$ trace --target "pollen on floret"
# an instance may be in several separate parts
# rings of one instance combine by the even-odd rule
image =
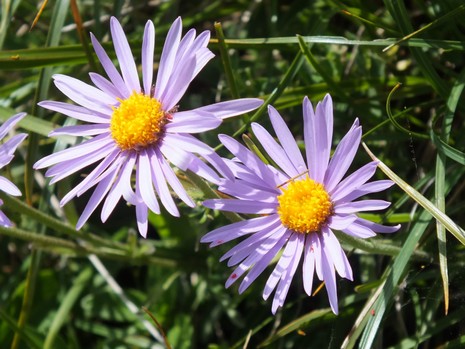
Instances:
[[[139,150],[157,142],[160,138],[163,132],[163,128],[168,120],[160,102],[156,99],[147,95],[141,93],[133,92],[128,99],[119,99],[120,105],[114,108],[110,123],[110,127],[111,135],[121,150]]]
[[[282,188],[283,193],[277,197],[279,204],[278,211],[282,224],[286,227],[294,231],[301,233],[309,233],[319,231],[321,227],[332,213],[333,207],[330,196],[326,191],[323,185],[309,178],[290,182],[286,188]]]

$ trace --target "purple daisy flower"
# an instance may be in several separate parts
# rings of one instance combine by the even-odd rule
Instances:
[[[14,153],[16,149],[27,136],[28,135],[22,133],[13,136],[7,141],[0,145],[0,169],[9,164],[14,157],[13,153]],[[4,138],[13,127],[22,119],[26,116],[26,113],[19,113],[8,119],[0,128],[0,142]],[[11,181],[0,175],[0,189],[10,195],[15,196],[21,196],[21,192]],[[11,222],[0,209],[0,225],[6,227],[12,226]],[[0,198],[0,206],[4,204]]]
[[[57,88],[78,105],[52,101],[43,101],[38,105],[87,123],[82,125],[62,127],[53,131],[50,135],[66,135],[87,137],[84,142],[41,159],[33,167],[37,169],[53,166],[45,173],[54,183],[94,163],[100,163],[60,201],[61,206],[97,185],[77,223],[77,229],[81,228],[99,204],[104,201],[101,216],[102,222],[106,221],[121,197],[135,206],[138,228],[142,236],[146,237],[148,210],[160,213],[159,199],[170,215],[179,216],[179,211],[170,193],[169,186],[185,204],[191,207],[196,206],[178,179],[170,164],[184,171],[188,169],[214,183],[219,182],[219,177],[199,156],[206,160],[223,176],[232,176],[231,172],[214,150],[190,134],[218,128],[223,119],[253,110],[263,103],[260,99],[250,98],[218,103],[186,111],[178,111],[178,103],[193,79],[214,55],[207,47],[211,33],[204,31],[197,36],[192,28],[183,38],[181,17],[176,19],[168,32],[161,56],[155,84],[153,78],[155,31],[152,21],[148,21],[144,31],[141,56],[142,84],[139,79],[137,68],[127,40],[120,24],[116,18],[111,18],[110,26],[113,43],[121,73],[116,68],[96,38],[91,34],[93,47],[109,79],[95,73],[89,73],[95,87],[71,77],[58,74],[53,77]],[[135,171],[135,184],[130,183],[133,171]]]
[[[311,296],[314,273],[325,283],[332,311],[338,314],[338,304],[335,271],[343,278],[353,280],[351,265],[332,230],[339,230],[354,237],[365,238],[381,233],[391,233],[397,231],[401,226],[385,226],[357,217],[358,212],[386,209],[391,203],[380,200],[357,200],[364,195],[385,190],[394,184],[389,180],[380,180],[367,183],[376,171],[377,162],[369,163],[342,180],[351,164],[360,143],[362,131],[358,119],[340,142],[330,159],[333,127],[332,98],[328,94],[315,110],[306,96],[303,102],[304,126],[304,139],[306,147],[306,163],[289,129],[277,111],[270,105],[268,112],[279,143],[259,124],[251,124],[254,134],[270,157],[280,168],[264,164],[256,155],[229,136],[220,135],[220,140],[237,158],[225,161],[237,179],[223,179],[218,187],[220,191],[235,198],[206,200],[203,204],[209,208],[246,214],[255,214],[260,216],[215,229],[204,236],[201,241],[213,247],[244,236],[249,236],[225,253],[221,260],[229,259],[228,266],[237,266],[226,282],[227,288],[248,271],[238,288],[240,293],[247,289],[272,261],[274,257],[279,256],[277,264],[267,281],[263,294],[265,301],[276,288],[272,306],[273,315],[283,305],[295,273],[302,258],[302,275],[305,292]]]

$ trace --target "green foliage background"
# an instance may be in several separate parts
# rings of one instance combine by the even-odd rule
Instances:
[[[24,192],[20,201],[1,195],[4,211],[17,226],[11,229],[0,228],[0,347],[5,348],[160,348],[170,345],[176,348],[462,348],[465,344],[463,321],[465,315],[463,225],[465,169],[464,137],[465,101],[461,94],[465,83],[465,6],[461,0],[310,1],[246,0],[182,1],[76,1],[85,28],[81,40],[72,11],[73,0],[48,1],[35,28],[29,30],[41,4],[32,1],[2,0],[0,10],[0,120],[23,110],[29,114],[18,129],[31,133],[5,174]],[[109,18],[112,14],[122,22],[134,54],[138,58],[144,25],[149,18],[155,22],[157,58],[170,23],[178,16],[183,17],[184,33],[190,28],[213,31],[209,47],[217,55],[194,81],[180,104],[181,110],[238,97],[259,97],[277,107],[298,139],[302,139],[302,98],[307,95],[315,104],[329,91],[335,103],[335,142],[341,139],[357,116],[365,131],[363,140],[378,158],[405,182],[377,196],[394,202],[384,215],[365,215],[371,219],[389,224],[402,223],[400,232],[364,241],[341,240],[354,270],[354,282],[338,279],[340,316],[332,315],[324,288],[310,299],[304,293],[300,275],[296,274],[284,308],[274,316],[261,296],[266,277],[262,276],[241,296],[235,286],[224,290],[224,283],[231,271],[219,258],[231,245],[210,250],[198,241],[208,231],[230,222],[224,216],[199,206],[193,210],[181,205],[182,219],[151,215],[148,239],[141,238],[136,231],[134,209],[121,203],[105,225],[101,223],[97,212],[79,233],[73,227],[89,196],[84,196],[60,209],[57,203],[79,178],[69,178],[51,186],[41,173],[31,171],[31,165],[39,158],[72,144],[75,140],[63,137],[58,140],[45,137],[53,128],[71,121],[35,106],[42,99],[65,100],[50,81],[53,73],[63,73],[89,82],[88,73],[101,69],[87,42],[91,31],[115,57],[109,38]],[[210,145],[218,146],[217,133],[253,137],[248,126],[252,119],[270,129],[265,108],[246,116],[229,119],[217,131],[199,136]],[[209,194],[207,186],[179,173],[192,196],[200,204]],[[353,168],[370,160],[361,147]],[[150,314],[157,320],[167,337],[165,342]],[[217,40],[221,28],[226,42]],[[379,170],[378,178],[387,177]]]

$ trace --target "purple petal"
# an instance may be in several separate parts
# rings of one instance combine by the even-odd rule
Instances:
[[[196,33],[195,29],[190,29],[184,36],[181,40],[178,49],[176,53],[176,57],[175,61],[179,63],[186,55],[190,55],[194,53],[198,48],[193,50],[192,45],[193,44],[196,34]]]
[[[322,103],[318,103],[316,113],[314,112],[312,104],[306,96],[304,99],[303,104],[304,126],[304,136],[307,160],[307,165],[310,172],[310,177],[321,184],[324,179],[324,175],[327,168],[330,154],[332,138],[332,127],[331,130],[333,116],[330,112],[332,107],[332,102],[331,97],[327,95]]]
[[[244,278],[240,285],[238,290],[240,294],[244,292],[263,271],[268,267],[272,260],[281,249],[287,241],[291,233],[286,228],[284,232],[278,241],[274,241],[274,244],[267,251],[256,263],[250,270]],[[234,273],[229,277],[233,277]]]
[[[304,245],[305,236],[300,234],[292,234],[291,239],[294,237],[298,240],[296,250],[293,255],[289,266],[283,274],[279,283],[276,290],[272,305],[272,313],[275,314],[278,307],[282,307],[286,298],[288,292],[294,275],[299,264],[301,258]]]
[[[393,233],[399,230],[401,226],[400,224],[393,226],[387,226],[375,223],[371,221],[360,218],[359,217],[355,223],[359,225],[362,225],[368,228],[377,233]]]
[[[297,172],[296,175],[301,174],[307,171],[307,167],[303,159],[302,155],[292,134],[287,126],[285,122],[274,107],[268,105],[268,111],[272,124],[280,143],[284,150],[287,156],[293,165]]]
[[[136,185],[137,191],[140,195],[143,201],[148,207],[149,209],[158,214],[160,213],[160,209],[154,190],[152,180],[152,174],[150,160],[145,150],[142,150],[139,155],[136,170]]]
[[[323,276],[322,257],[322,245],[320,237],[320,234],[314,233],[309,235],[311,235],[311,239],[314,255],[315,253],[315,270],[318,278],[322,281],[324,280]]]
[[[0,190],[1,190],[10,195],[15,196],[20,196],[22,195],[20,190],[10,181],[7,178],[0,176]]]
[[[89,174],[74,188],[64,196],[60,202],[60,206],[63,206],[78,194],[81,195],[96,183],[96,179],[110,166],[118,155],[119,151],[115,150],[110,154]]]
[[[347,195],[344,199],[344,201],[352,201],[359,198],[360,197],[373,193],[382,191],[387,189],[391,187],[394,183],[393,181],[389,180],[378,180],[380,181],[376,181],[368,183],[367,183],[361,186],[356,190]]]
[[[239,199],[266,202],[272,202],[277,203],[277,193],[275,192],[271,193],[269,190],[262,190],[257,188],[252,185],[248,185],[247,182],[240,180],[234,180],[236,181],[227,180],[223,180],[219,186],[218,190],[224,193],[235,197]]]
[[[225,178],[232,180],[234,179],[234,176],[232,172],[221,157],[220,157],[212,148],[210,153],[202,154],[201,156],[210,164]]]
[[[115,17],[111,17],[110,22],[110,27],[113,43],[118,60],[121,72],[124,80],[127,86],[131,92],[135,92],[139,93],[141,91],[139,79],[137,70],[133,56],[131,50],[124,32],[119,22]]]
[[[201,238],[200,242],[205,243],[211,242],[210,247],[214,247],[224,243],[235,239],[248,234],[254,233],[258,231],[267,229],[274,224],[279,221],[279,216],[275,215],[271,215],[269,216],[258,217],[233,223],[216,229],[211,231]]]
[[[242,164],[236,161],[231,161],[233,160],[223,158],[224,162],[232,172],[235,177],[236,178],[245,182],[249,185],[259,190],[266,191],[277,194],[277,195],[281,194],[280,190],[276,186],[271,186],[265,182],[253,172],[248,168]]]
[[[330,262],[334,263],[336,270],[340,276],[353,281],[353,276],[352,269],[348,260],[338,240],[334,234],[331,230],[327,228],[323,228],[322,231],[323,245],[323,249],[324,253],[327,257]]]
[[[269,203],[253,201],[248,201],[237,199],[212,199],[204,201],[203,205],[209,208],[232,212],[250,214],[271,214],[276,212],[277,208],[277,203]]]
[[[325,187],[328,192],[332,192],[333,190],[344,176],[353,160],[360,143],[362,130],[361,127],[354,127],[347,133],[338,145],[332,158],[329,164],[326,172],[324,181]],[[354,124],[358,122],[357,119]]]
[[[9,131],[20,121],[28,114],[24,113],[19,113],[14,115],[5,121],[0,127],[0,140],[2,140]]]
[[[101,180],[95,189],[84,210],[79,219],[76,225],[76,229],[79,230],[83,226],[90,216],[106,195],[113,184],[117,172],[115,169],[112,173]]]
[[[351,224],[356,220],[359,218],[354,214],[350,214],[352,215],[332,215],[328,220],[327,224],[329,228],[336,230],[341,230],[345,228]]]
[[[373,161],[365,165],[353,173],[338,184],[330,194],[331,198],[333,202],[344,201],[344,198],[356,189],[357,189],[367,181],[373,176],[376,170],[377,166],[377,162]]]
[[[181,112],[173,114],[173,118],[172,122],[168,123],[165,127],[166,132],[171,133],[196,133],[203,132],[217,128],[221,123],[221,119],[217,118],[213,114],[205,112],[191,111]]]
[[[106,114],[102,114],[91,111],[83,107],[61,102],[49,101],[43,101],[38,103],[38,105],[44,108],[58,112],[73,118],[79,120],[92,123],[100,123],[109,125],[110,121],[110,116]]]
[[[334,314],[338,315],[338,300],[336,286],[336,282],[334,266],[329,256],[327,256],[325,252],[322,252],[322,256],[321,261],[322,263],[323,277],[328,295],[329,300],[331,308]]]
[[[174,144],[172,146],[164,140],[159,144],[159,149],[162,153],[168,160],[169,162],[173,164],[180,169],[184,171],[188,168],[190,164],[195,157],[190,153],[178,148]]]
[[[248,259],[253,257],[258,251],[262,251],[273,244],[273,243],[277,242],[285,231],[285,229],[281,224],[276,224],[269,229],[263,230],[252,235],[240,243],[235,246],[229,251],[221,257],[220,261],[224,261],[225,259],[229,258],[227,265],[230,267],[238,264]]]
[[[105,135],[100,135],[93,138],[78,145],[58,152],[45,157],[36,162],[33,167],[34,169],[38,169],[50,166],[60,162],[67,161],[87,154],[91,154],[105,146],[114,142],[109,136]]]
[[[82,169],[98,161],[107,156],[112,152],[113,148],[111,144],[109,144],[95,151],[92,156],[86,155],[82,155],[81,157],[72,159],[73,160],[65,161],[55,165],[48,170],[45,175],[48,177],[55,177],[51,180],[51,184],[52,184]]]
[[[91,32],[91,39],[94,50],[98,57],[100,62],[106,73],[115,87],[119,92],[121,97],[128,98],[132,92],[129,88],[125,83],[123,79],[111,60],[103,48],[93,34]]]
[[[142,74],[144,93],[146,95],[150,95],[153,83],[154,56],[155,38],[155,29],[152,21],[148,20],[146,24],[144,31],[142,47],[142,54],[141,58],[142,64]]]
[[[121,95],[119,90],[109,81],[107,79],[96,73],[91,72],[89,75],[94,85],[108,95],[114,98],[114,99],[121,98]]]
[[[55,86],[63,93],[76,103],[88,109],[93,110],[106,115],[111,115],[113,112],[111,106],[119,104],[116,99],[100,90],[77,79],[67,76],[59,74],[55,74],[53,77]]]
[[[94,124],[90,125],[85,125],[65,126],[54,130],[50,132],[49,137],[57,136],[62,135],[69,135],[78,137],[81,136],[91,136],[101,134],[109,131],[109,126],[105,124]]]
[[[135,161],[129,158],[128,160],[123,162],[119,173],[114,184],[105,201],[101,213],[101,218],[102,222],[106,221],[111,213],[114,209],[119,200],[124,193],[127,193],[128,187],[130,188],[131,176],[133,168]]]
[[[296,251],[300,244],[300,240],[295,237],[296,233],[290,235],[290,237],[278,262],[272,273],[269,277],[266,283],[263,293],[263,299],[266,300],[274,289],[281,278],[282,274],[288,269],[290,264],[292,261]]]
[[[218,175],[207,165],[202,161],[193,155],[192,158],[191,162],[188,167],[190,171],[201,177],[214,184],[219,184],[220,179]]]
[[[179,134],[167,133],[164,138],[163,143],[175,148],[181,149],[187,152],[202,154],[210,154],[214,150],[204,143],[200,141],[194,137],[187,134]]]
[[[315,269],[315,256],[314,247],[316,243],[320,244],[317,238],[315,243],[315,234],[306,234],[306,239],[303,254],[304,254],[303,267],[303,279],[304,289],[308,296],[312,296],[313,280]]]
[[[252,123],[252,129],[255,135],[265,150],[274,162],[290,177],[295,177],[299,175],[299,171],[295,168],[293,163],[289,159],[284,150],[273,138],[262,126],[256,123]]]
[[[8,218],[1,210],[0,212],[0,226],[7,227],[11,227],[12,225],[11,221]]]
[[[165,178],[173,190],[181,200],[185,203],[190,207],[195,207],[195,203],[189,196],[181,183],[172,169],[164,158],[159,149],[155,148],[155,152],[157,152],[161,167]]]
[[[177,62],[175,67],[170,78],[170,82],[165,88],[160,97],[160,99],[163,103],[163,109],[167,111],[171,110],[179,101],[187,89],[190,83],[193,79],[195,77],[194,72],[197,62],[194,55],[189,59],[185,59],[181,62]]]
[[[178,217],[180,215],[175,203],[171,195],[162,170],[160,164],[157,153],[153,152],[151,148],[147,149],[147,154],[150,161],[152,173],[152,180],[156,191],[163,205],[172,216]]]
[[[17,134],[13,136],[9,139],[9,140],[0,145],[0,156],[5,156],[9,157],[13,155],[17,148],[24,140],[27,136],[27,134]],[[4,166],[10,162],[12,158],[6,160],[2,163],[0,163],[1,166]]]
[[[181,35],[182,25],[181,19],[179,16],[173,23],[168,32],[162,52],[159,65],[156,83],[155,88],[155,92],[154,97],[159,100],[161,100],[161,96],[164,92],[169,82],[171,75],[173,69],[176,63],[175,59],[179,44]]]
[[[214,114],[218,118],[222,119],[232,117],[238,115],[243,114],[256,109],[263,104],[263,100],[255,98],[243,98],[229,101],[221,102],[209,105],[192,110],[195,111],[202,111]]]
[[[354,223],[344,229],[342,229],[343,232],[351,236],[353,236],[359,238],[367,238],[371,237],[376,236],[375,232],[368,227],[364,224],[359,224],[355,221]]]
[[[381,210],[387,208],[391,203],[387,201],[381,200],[362,200],[358,201],[340,204],[335,206],[334,211],[337,214],[349,214],[358,212],[363,211],[372,211]]]
[[[236,156],[243,164],[251,170],[266,183],[272,186],[276,186],[280,184],[276,182],[276,178],[273,174],[263,162],[254,154],[231,137],[221,134],[218,136],[220,140],[232,154]]]
[[[140,233],[142,237],[146,238],[147,234],[148,226],[148,211],[147,207],[144,203],[140,203],[136,205],[136,216],[139,233]]]

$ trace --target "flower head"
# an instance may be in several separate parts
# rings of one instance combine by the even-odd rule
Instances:
[[[16,149],[27,136],[27,134],[20,133],[13,136],[7,141],[1,144],[0,145],[0,169],[9,164],[14,157],[13,153],[14,153]],[[1,125],[0,130],[0,140],[1,142],[11,129],[22,119],[26,116],[26,113],[20,113],[13,116]],[[0,189],[10,195],[17,196],[21,195],[20,190],[11,181],[0,175]],[[0,212],[0,225],[6,227],[12,226],[11,222],[1,210]],[[0,200],[0,206],[4,203]]]
[[[282,252],[274,269],[267,281],[263,294],[265,301],[276,288],[272,306],[273,313],[283,305],[295,273],[303,257],[302,274],[305,292],[311,296],[314,273],[325,283],[333,313],[338,313],[335,271],[343,278],[353,279],[351,266],[333,230],[339,230],[354,237],[365,238],[374,236],[376,232],[389,233],[397,231],[400,226],[384,226],[358,217],[357,212],[380,210],[388,207],[390,203],[382,200],[356,200],[363,196],[389,188],[394,183],[388,180],[380,180],[367,183],[376,171],[377,163],[372,161],[343,179],[352,162],[361,140],[361,128],[357,119],[338,145],[330,159],[333,125],[332,99],[328,94],[323,101],[317,105],[315,112],[308,98],[303,100],[304,132],[306,163],[286,123],[273,107],[269,106],[269,115],[279,143],[259,124],[252,124],[253,132],[269,156],[280,168],[264,164],[256,155],[229,136],[220,135],[220,140],[236,158],[225,161],[235,176],[235,180],[225,179],[220,182],[219,190],[235,198],[206,200],[203,205],[210,208],[247,214],[255,214],[259,216],[215,229],[204,236],[201,241],[216,246],[241,237],[248,236],[223,256],[222,260],[229,259],[228,266],[238,265],[226,282],[227,288],[248,271],[238,288],[240,293],[247,289],[278,254]]]
[[[86,123],[75,126],[66,126],[55,130],[50,135],[66,135],[87,137],[84,142],[41,159],[33,166],[38,169],[52,166],[46,173],[54,183],[92,164],[99,162],[91,172],[61,200],[61,205],[82,194],[92,187],[96,187],[77,224],[80,229],[98,205],[104,200],[101,216],[102,222],[108,218],[121,197],[136,207],[137,222],[140,233],[146,236],[148,210],[160,213],[159,199],[170,214],[178,217],[179,211],[170,193],[168,184],[181,200],[191,207],[195,205],[176,176],[170,163],[182,170],[190,170],[216,184],[219,180],[217,173],[198,157],[199,155],[214,167],[223,176],[232,176],[230,171],[213,149],[190,134],[216,129],[224,118],[251,111],[262,104],[262,100],[250,98],[218,103],[186,111],[179,111],[178,103],[193,79],[214,55],[207,47],[210,35],[207,30],[196,36],[196,31],[192,29],[181,38],[182,24],[180,17],[174,21],[166,37],[155,82],[153,78],[155,31],[153,23],[148,20],[144,31],[141,56],[142,78],[140,82],[135,61],[121,25],[115,18],[111,18],[110,26],[113,43],[121,73],[117,69],[95,37],[91,36],[93,47],[108,78],[95,73],[89,73],[93,86],[68,76],[58,74],[53,77],[57,88],[78,105],[49,101],[39,103],[42,107],[59,112]],[[135,185],[130,181],[135,170]]]

